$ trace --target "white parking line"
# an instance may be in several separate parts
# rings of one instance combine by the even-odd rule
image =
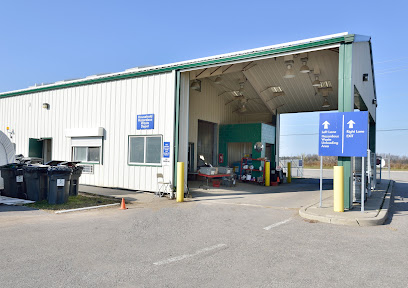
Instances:
[[[187,258],[190,258],[194,256],[220,248],[227,246],[226,244],[219,244],[199,250],[192,254],[186,254],[174,257],[164,260],[153,263],[155,265],[162,265],[167,264],[178,261],[183,260]]]
[[[273,228],[277,227],[290,221],[293,218],[289,218],[289,219],[284,220],[271,225],[264,228],[262,229],[266,230],[269,230]]]
[[[268,208],[284,210],[289,210],[296,209],[298,208],[281,207],[275,206],[268,206],[256,204],[239,203],[235,203],[219,202],[220,201],[212,202],[204,202],[204,201],[208,201],[206,200],[196,200],[198,203],[206,205],[217,205],[219,204],[223,205],[227,205],[246,206],[253,207]]]

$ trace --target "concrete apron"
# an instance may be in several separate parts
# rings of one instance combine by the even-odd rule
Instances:
[[[392,188],[395,181],[389,180],[382,180],[382,184],[377,184],[377,190],[373,191],[371,196],[365,203],[365,211],[361,213],[361,208],[360,204],[354,204],[352,209],[342,212],[333,212],[333,193],[328,197],[323,199],[322,207],[319,207],[319,202],[304,207],[299,210],[299,215],[304,218],[311,220],[333,224],[360,226],[371,226],[383,224],[387,218],[392,195]]]
[[[208,190],[199,188],[202,183],[198,181],[189,181],[189,188],[193,199],[188,199],[197,203],[210,204],[219,204],[238,205],[270,208],[293,209],[297,210],[301,207],[319,200],[319,185],[315,180],[312,184],[308,179],[292,179],[292,183],[288,183],[277,186],[266,187],[252,183],[245,183],[237,182],[236,187],[214,187],[210,186]],[[323,196],[328,197],[332,188],[332,184],[324,184]]]

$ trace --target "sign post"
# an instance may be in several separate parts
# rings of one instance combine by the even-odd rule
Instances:
[[[320,207],[322,207],[322,189],[323,173],[323,156],[320,156]]]
[[[357,157],[366,157],[367,153],[367,148],[368,112],[364,111],[360,112],[356,112],[320,113],[319,129],[319,156],[325,156]]]
[[[359,111],[357,112],[347,112],[325,113],[320,113],[319,124],[319,156],[355,157],[367,157],[368,137],[368,111]],[[362,204],[362,208],[364,209],[364,204]]]

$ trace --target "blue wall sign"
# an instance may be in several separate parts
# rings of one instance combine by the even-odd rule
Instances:
[[[335,156],[358,157],[367,157],[368,135],[368,111],[361,111],[359,112],[348,112],[326,113],[321,113],[319,121],[319,156]]]
[[[163,149],[163,158],[170,158],[170,142],[164,142]]]
[[[137,115],[137,130],[143,130],[154,129],[154,114],[146,114],[142,115]]]

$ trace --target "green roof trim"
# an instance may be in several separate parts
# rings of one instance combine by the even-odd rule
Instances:
[[[126,79],[155,74],[169,72],[173,70],[180,70],[216,64],[226,64],[230,62],[242,60],[249,60],[254,58],[299,50],[311,48],[344,42],[347,40],[349,41],[353,35],[344,36],[313,42],[279,48],[273,48],[263,51],[259,51],[241,55],[233,56],[211,60],[204,60],[200,62],[184,64],[143,71],[125,74],[110,76],[94,79],[84,80],[76,82],[60,84],[44,87],[37,87],[20,91],[8,92],[0,94],[0,98],[12,97],[21,95],[54,90],[73,87],[100,83]]]

